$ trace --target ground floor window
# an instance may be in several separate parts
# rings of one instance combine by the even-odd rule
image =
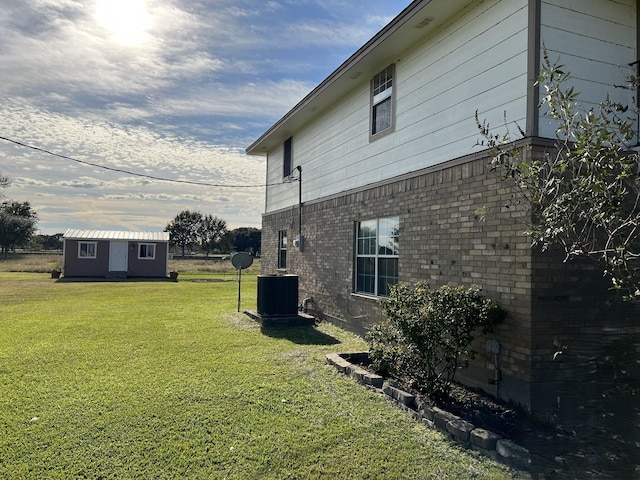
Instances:
[[[155,259],[156,244],[147,243],[139,243],[138,246],[138,259]]]
[[[97,255],[97,242],[78,242],[78,257],[86,259],[95,259]]]
[[[360,293],[377,296],[390,296],[389,286],[398,283],[399,229],[399,217],[385,218],[358,222],[356,231],[355,288],[356,293]]]
[[[287,231],[280,231],[279,234],[278,260],[278,269],[286,269],[287,263]]]

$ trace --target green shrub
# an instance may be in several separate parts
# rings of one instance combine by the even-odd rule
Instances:
[[[386,319],[372,328],[367,336],[372,364],[380,373],[397,377],[417,384],[429,394],[442,394],[447,392],[458,370],[466,367],[476,352],[470,347],[473,340],[481,333],[486,333],[504,318],[506,312],[492,300],[480,296],[479,289],[445,286],[433,291],[425,281],[414,284],[405,284],[392,287],[390,298],[383,302],[382,306]]]

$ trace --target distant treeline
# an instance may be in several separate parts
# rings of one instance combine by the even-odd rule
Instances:
[[[260,255],[261,243],[261,230],[250,227],[242,227],[230,231],[231,244],[223,251],[211,252],[220,255],[228,254],[233,251],[246,251],[258,256]],[[51,235],[37,234],[32,236],[29,242],[16,251],[32,253],[43,253],[62,252],[63,248],[63,233],[58,233]],[[197,244],[189,245],[188,253],[190,257],[197,256],[204,253]],[[181,249],[177,246],[171,246],[172,253],[177,256],[181,255]]]

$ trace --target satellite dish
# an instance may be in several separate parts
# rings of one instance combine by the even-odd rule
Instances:
[[[235,268],[240,270],[245,269],[251,266],[253,262],[253,256],[246,252],[236,252],[231,255],[231,260],[232,264]]]

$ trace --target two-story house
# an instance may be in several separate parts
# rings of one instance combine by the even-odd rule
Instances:
[[[591,263],[563,262],[563,256],[531,248],[530,239],[525,236],[527,207],[518,203],[513,190],[488,168],[488,153],[475,145],[480,136],[474,118],[475,112],[495,126],[503,124],[504,113],[526,131],[525,142],[537,153],[553,145],[554,129],[539,105],[541,92],[533,83],[539,72],[543,47],[571,73],[582,103],[602,101],[607,94],[629,105],[633,100],[631,91],[614,87],[635,71],[633,64],[638,58],[638,7],[637,0],[416,0],[350,57],[247,149],[247,154],[267,156],[266,202],[262,234],[263,274],[289,273],[299,275],[300,295],[315,315],[361,334],[381,319],[379,300],[387,296],[390,284],[428,279],[434,288],[444,284],[476,286],[508,310],[508,317],[493,335],[477,342],[481,353],[459,379],[540,413],[576,412],[576,398],[590,393],[593,367],[589,359],[599,358],[607,350],[638,352],[637,311],[607,300],[610,284]],[[617,373],[594,367],[601,379]]]

